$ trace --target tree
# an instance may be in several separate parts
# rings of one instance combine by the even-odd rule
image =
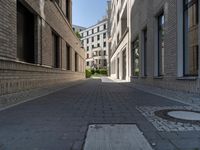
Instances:
[[[82,38],[79,32],[77,30],[75,33],[78,38],[81,39]]]

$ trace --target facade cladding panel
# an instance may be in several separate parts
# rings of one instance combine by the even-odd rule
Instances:
[[[85,60],[85,53],[82,48],[80,40],[76,36],[73,31],[71,25],[72,16],[71,11],[71,0],[65,1],[67,0],[38,1],[32,0],[8,0],[4,1],[1,1],[0,6],[0,81],[0,95],[16,92],[28,89],[47,86],[72,81],[79,80],[85,78],[84,72]],[[79,60],[76,68],[78,68],[75,73],[75,53],[76,55],[76,59]]]

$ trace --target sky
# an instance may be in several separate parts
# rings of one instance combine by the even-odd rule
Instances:
[[[77,25],[85,27],[88,27],[93,25],[97,23],[97,21],[101,20],[103,16],[107,15],[106,14],[107,4],[107,0],[72,0],[72,19],[73,25]]]

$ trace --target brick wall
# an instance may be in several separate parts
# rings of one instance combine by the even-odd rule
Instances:
[[[193,79],[186,78],[178,79],[177,76],[177,34],[178,30],[177,23],[177,8],[177,1],[171,0],[150,0],[146,1],[136,0],[132,9],[131,19],[131,37],[132,37],[131,41],[133,41],[136,36],[139,36],[140,40],[140,49],[141,51],[142,45],[142,31],[145,26],[147,26],[147,35],[148,39],[147,54],[147,77],[143,78],[141,73],[139,78],[132,78],[132,81],[137,84],[145,84],[153,86],[175,90],[179,90],[189,92],[200,93],[200,82],[199,78]],[[155,78],[155,47],[157,46],[155,41],[156,31],[156,17],[162,9],[165,14],[165,35],[164,40],[165,44],[165,48],[164,67],[165,73],[163,78]],[[142,70],[142,65],[140,65],[140,70]],[[140,64],[142,64],[141,59],[140,60]],[[142,55],[140,51],[140,56]]]
[[[16,1],[10,0],[4,1],[0,0],[0,67],[0,95],[9,93],[16,92],[27,89],[51,85],[66,82],[83,79],[85,78],[84,71],[85,65],[84,67],[85,62],[84,58],[85,56],[85,52],[81,47],[81,43],[78,39],[73,32],[71,25],[71,12],[70,15],[70,20],[68,21],[65,16],[66,12],[65,8],[66,6],[65,1],[63,0],[62,1],[60,6],[57,5],[54,0],[42,0],[38,1],[32,0],[27,0],[23,1],[19,0],[30,12],[34,14],[35,18],[35,45],[35,64],[26,63],[24,62],[18,61],[17,55],[17,22]],[[53,65],[53,56],[52,31],[56,32],[59,37],[59,49],[60,65],[61,67],[57,69],[52,67]],[[69,71],[66,70],[67,59],[66,56],[66,43],[71,47],[71,70]],[[75,59],[74,59],[76,51],[78,53],[79,61],[79,70],[75,73]],[[70,2],[70,11],[71,9],[71,0]]]

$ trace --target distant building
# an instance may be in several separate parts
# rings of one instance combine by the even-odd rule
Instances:
[[[97,24],[90,27],[85,30],[80,32],[82,38],[81,39],[81,40],[86,52],[86,68],[101,69],[107,69],[108,61],[108,47],[109,49],[108,42],[108,35],[107,33],[108,21],[107,19],[103,19],[103,20],[97,23]]]
[[[87,28],[75,25],[72,25],[73,31],[75,32],[79,32],[79,33]]]
[[[85,71],[85,52],[80,41],[76,36],[72,29],[71,23],[72,19],[71,4],[71,0],[46,0],[42,1],[30,0],[5,0],[0,2],[0,75],[0,95],[16,92],[28,89],[68,82],[85,78],[84,69]]]

